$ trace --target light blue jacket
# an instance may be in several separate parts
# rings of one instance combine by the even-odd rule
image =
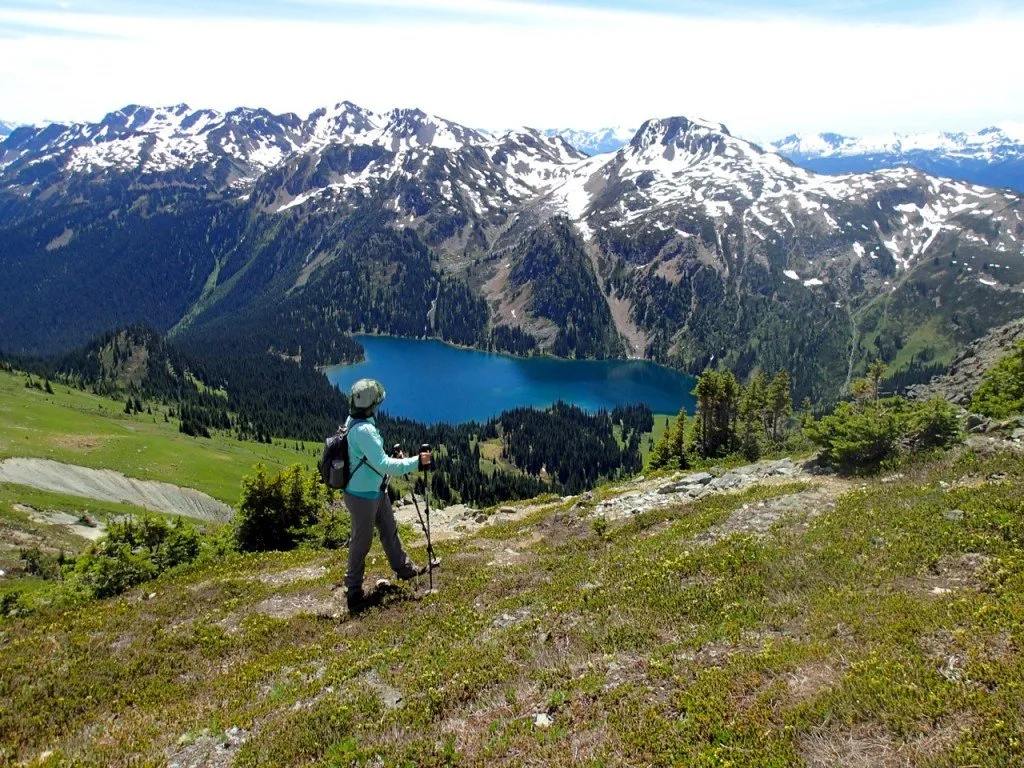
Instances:
[[[359,497],[373,499],[381,495],[381,487],[384,476],[398,476],[408,474],[417,470],[419,466],[419,455],[404,459],[395,459],[388,457],[383,448],[383,440],[372,417],[367,419],[354,419],[350,416],[346,421],[350,459],[351,474],[347,492]]]

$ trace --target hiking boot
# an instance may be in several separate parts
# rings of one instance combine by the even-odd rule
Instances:
[[[361,589],[356,590],[350,589],[346,595],[347,606],[349,615],[355,615],[361,612],[367,608],[367,604],[365,596]]]
[[[426,566],[419,566],[410,562],[405,569],[397,574],[400,579],[405,580],[410,580],[418,577],[426,573],[428,569]]]

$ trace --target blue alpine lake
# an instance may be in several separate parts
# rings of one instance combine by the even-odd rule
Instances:
[[[324,371],[331,382],[347,393],[352,384],[361,377],[380,380],[388,394],[382,409],[393,416],[401,416],[425,423],[484,421],[509,409],[522,406],[547,407],[559,400],[574,404],[590,412],[620,405],[645,403],[656,413],[675,413],[684,407],[692,414],[694,378],[651,362],[566,360],[544,357],[520,358],[459,348],[438,341],[376,336],[355,336],[367,353],[362,363],[329,367]]]

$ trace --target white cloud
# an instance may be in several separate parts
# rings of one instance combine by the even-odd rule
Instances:
[[[1024,119],[1024,66],[1015,51],[1024,34],[1024,17],[983,17],[964,23],[927,26],[844,24],[801,18],[713,19],[557,7],[493,0],[385,0],[392,11],[346,15],[348,3],[328,1],[334,21],[209,18],[159,19],[0,9],[0,24],[65,30],[65,35],[34,33],[3,41],[0,51],[0,116],[17,119],[94,119],[126,103],[165,104],[180,102],[221,109],[244,105],[304,113],[344,98],[375,109],[412,105],[476,127],[637,124],[647,117],[686,114],[725,122],[736,134],[767,139],[792,131],[832,129],[855,134],[892,130],[971,129],[1008,119]]]

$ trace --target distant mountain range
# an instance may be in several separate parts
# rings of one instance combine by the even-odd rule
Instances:
[[[636,134],[636,128],[619,127],[608,127],[595,130],[553,129],[547,129],[542,132],[548,136],[559,136],[572,146],[591,156],[616,151],[626,144]]]
[[[350,356],[349,330],[438,337],[459,343],[522,353],[541,351],[568,357],[643,356],[692,373],[721,360],[743,374],[756,368],[793,370],[796,393],[828,398],[875,356],[904,373],[950,358],[962,344],[1024,312],[1024,206],[1021,195],[938,178],[908,167],[841,176],[820,176],[730,134],[721,123],[678,117],[647,120],[619,150],[590,157],[559,136],[528,128],[492,136],[412,108],[376,113],[346,102],[302,116],[241,108],[225,113],[187,107],[124,107],[96,123],[18,127],[0,145],[0,348],[12,353],[65,350],[113,327],[141,321],[197,345],[252,349],[320,365]]]
[[[0,137],[7,136],[19,125],[16,123],[0,120]]]
[[[772,148],[801,166],[823,173],[857,173],[904,166],[910,166],[938,176],[959,179],[987,186],[1011,188],[1024,191],[1024,125],[1007,124],[999,127],[989,127],[974,133],[949,133],[891,134],[877,137],[855,138],[832,133],[805,135],[792,135],[772,143]]]

